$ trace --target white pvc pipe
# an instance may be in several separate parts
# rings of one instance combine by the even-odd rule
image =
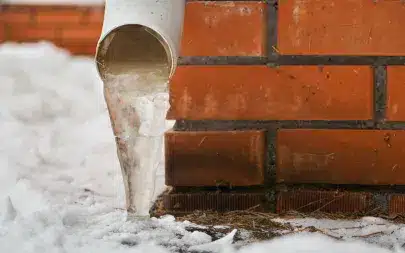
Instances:
[[[98,68],[102,77],[108,71],[103,64],[108,60],[107,64],[112,62],[116,59],[105,59],[108,57],[107,52],[112,42],[114,36],[114,32],[124,27],[131,25],[140,25],[139,29],[145,28],[153,36],[160,41],[161,45],[166,51],[167,60],[170,66],[169,77],[171,77],[176,69],[182,31],[185,5],[185,0],[106,0],[105,13],[102,33],[97,48],[97,54]],[[141,55],[135,56],[131,60],[138,61],[137,56],[144,60]],[[126,51],[134,50],[134,48],[127,48]],[[131,39],[131,34],[127,34],[128,38]],[[140,53],[148,53],[141,50],[139,50]],[[136,29],[132,30],[136,33]],[[138,36],[133,34],[135,38]]]
[[[124,181],[127,207],[128,213],[143,216],[148,214],[148,204],[143,200],[150,199],[156,192],[156,186],[149,187],[154,181],[151,175],[155,175],[161,166],[163,155],[163,138],[165,118],[168,108],[167,84],[176,69],[182,31],[185,5],[185,0],[107,0],[105,7],[105,17],[101,36],[97,47],[96,60],[99,73],[104,82],[104,93],[107,104],[116,141]]]

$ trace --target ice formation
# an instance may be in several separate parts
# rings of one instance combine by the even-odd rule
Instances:
[[[109,75],[105,80],[105,96],[113,125],[123,177],[125,187],[127,207],[129,214],[137,216],[149,216],[149,210],[157,196],[164,190],[164,132],[171,127],[171,122],[166,121],[166,115],[169,108],[169,96],[167,90],[167,83],[162,72],[166,68],[153,65],[144,65],[133,68],[135,72],[116,75]]]

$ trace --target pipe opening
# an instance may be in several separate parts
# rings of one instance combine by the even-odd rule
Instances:
[[[96,58],[98,70],[102,79],[105,80],[111,76],[128,75],[135,74],[142,78],[148,79],[149,76],[159,77],[163,81],[169,80],[172,63],[171,51],[165,39],[159,34],[146,26],[132,24],[121,26],[111,31],[100,43]]]

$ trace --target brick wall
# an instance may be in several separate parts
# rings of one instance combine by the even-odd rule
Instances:
[[[196,209],[215,209],[219,210],[242,209],[261,204],[279,212],[294,210],[309,212],[318,211],[370,214],[371,212],[397,214],[405,211],[405,198],[401,194],[405,180],[405,94],[402,90],[405,86],[405,37],[401,36],[405,22],[405,4],[401,1],[343,0],[270,0],[266,1],[188,1],[187,8],[181,62],[171,83],[171,108],[168,117],[177,121],[174,131],[169,132],[166,139],[167,183],[175,187],[174,193],[165,196],[165,204],[171,212],[181,212]],[[194,193],[191,189],[196,186],[205,186],[205,192]],[[216,188],[223,189],[219,195]]]
[[[372,212],[398,214],[405,213],[405,198],[402,194],[405,183],[405,98],[401,89],[405,86],[405,37],[401,35],[405,26],[405,5],[404,1],[332,0],[202,1],[187,1],[180,65],[170,85],[171,107],[168,118],[177,120],[174,129],[166,134],[166,183],[174,187],[173,192],[164,196],[165,207],[171,212],[184,212],[200,209],[235,210],[260,205],[282,212],[293,210],[310,212],[317,211],[363,213]],[[48,39],[79,54],[93,54],[101,27],[103,11],[101,7],[72,7],[4,6],[1,11],[0,40],[34,41],[40,39]]]
[[[96,45],[101,32],[104,10],[102,6],[69,6],[57,5],[53,6],[47,5],[0,5],[0,42],[10,41],[25,42],[34,42],[42,40],[50,41],[61,47],[68,49],[74,54],[89,55],[93,55],[96,49]]]

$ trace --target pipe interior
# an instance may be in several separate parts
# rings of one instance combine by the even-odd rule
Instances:
[[[103,79],[111,75],[118,75],[135,73],[139,73],[146,69],[155,69],[160,71],[162,79],[169,79],[171,64],[171,56],[169,48],[167,44],[161,36],[150,28],[140,25],[124,25],[110,32],[100,43],[98,52],[96,58],[97,62],[97,66]]]

